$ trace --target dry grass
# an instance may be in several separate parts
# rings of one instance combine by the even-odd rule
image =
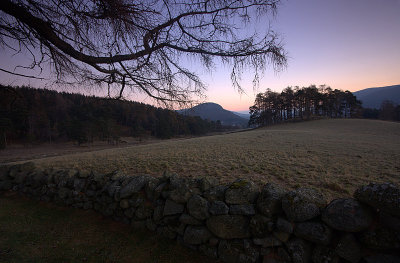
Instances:
[[[328,198],[351,195],[358,186],[373,182],[400,182],[400,123],[371,120],[353,120],[340,119],[336,120],[323,120],[279,125],[245,132],[188,139],[176,141],[164,141],[152,144],[60,156],[35,160],[36,163],[47,166],[87,168],[103,172],[109,172],[118,169],[132,175],[144,173],[159,176],[166,170],[184,176],[192,177],[203,176],[216,176],[225,182],[240,178],[249,178],[261,184],[273,182],[292,188],[307,186],[322,189]]]

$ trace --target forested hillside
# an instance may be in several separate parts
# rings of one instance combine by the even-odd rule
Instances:
[[[160,138],[168,138],[179,135],[198,135],[221,128],[214,122],[202,120],[200,117],[184,116],[173,111],[135,102],[115,100],[77,94],[64,93],[43,89],[36,89],[25,87],[18,87],[0,86],[0,146],[4,147],[11,142],[45,142],[73,140],[79,143],[90,142],[94,140],[106,140],[113,143],[117,142],[121,136],[154,136]]]

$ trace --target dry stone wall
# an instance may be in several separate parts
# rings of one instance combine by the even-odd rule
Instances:
[[[110,174],[73,170],[40,169],[30,162],[17,165],[0,167],[0,191],[17,191],[29,196],[42,200],[85,209],[93,209],[104,215],[137,227],[146,228],[224,262],[312,262],[316,263],[335,262],[400,262],[400,188],[391,184],[371,184],[357,190],[352,198],[335,199],[328,204],[322,195],[314,189],[301,188],[289,192],[274,184],[267,184],[261,190],[252,182],[245,180],[238,180],[229,185],[220,185],[216,179],[207,177],[199,179],[182,178],[175,175],[165,175],[159,178],[144,175],[140,176],[128,176],[117,171]]]

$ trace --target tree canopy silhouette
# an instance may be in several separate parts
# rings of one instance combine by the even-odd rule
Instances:
[[[58,81],[99,84],[110,89],[117,88],[119,97],[123,97],[123,91],[128,88],[142,92],[159,101],[175,103],[186,102],[203,93],[205,86],[199,76],[188,67],[184,61],[194,59],[200,61],[205,67],[211,69],[217,59],[232,66],[231,78],[234,86],[240,91],[240,75],[245,66],[254,69],[254,79],[256,84],[260,73],[268,64],[278,69],[286,65],[286,55],[278,36],[273,30],[268,30],[263,34],[249,32],[246,28],[246,24],[256,17],[260,19],[276,12],[280,0],[199,0],[187,1],[165,0],[149,0],[145,1],[125,0],[2,0],[0,4],[0,45],[18,52],[27,50],[34,60],[30,68],[41,68],[44,62],[51,62]]]
[[[336,89],[332,89],[328,86],[322,85],[317,88],[314,84],[308,87],[288,87],[280,93],[275,92],[269,89],[262,93],[257,94],[254,105],[249,108],[250,112],[250,116],[249,125],[256,126],[262,126],[294,120],[308,120],[314,117],[345,118],[359,116],[362,103],[349,91],[343,91]]]

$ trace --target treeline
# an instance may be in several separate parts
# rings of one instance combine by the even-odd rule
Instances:
[[[257,94],[254,105],[250,107],[250,116],[249,125],[254,126],[261,126],[279,123],[292,120],[307,120],[316,117],[347,118],[359,116],[361,109],[361,103],[351,92],[334,89],[324,85],[318,87],[312,85],[308,87],[288,87],[280,93],[274,92],[269,89],[266,92]]]
[[[20,87],[0,86],[0,147],[4,148],[9,142],[47,142],[72,140],[79,143],[92,142],[96,140],[106,140],[111,143],[118,142],[121,136],[152,136],[160,138],[168,138],[180,135],[198,135],[226,128],[219,123],[203,120],[198,117],[184,116],[173,111],[135,102],[108,99],[54,91],[43,89],[36,89],[28,87]]]
[[[373,119],[377,119],[395,121],[400,121],[400,105],[396,105],[395,103],[389,100],[384,100],[386,101],[383,101],[379,109],[369,108],[364,108],[362,112],[363,119],[364,118]]]

